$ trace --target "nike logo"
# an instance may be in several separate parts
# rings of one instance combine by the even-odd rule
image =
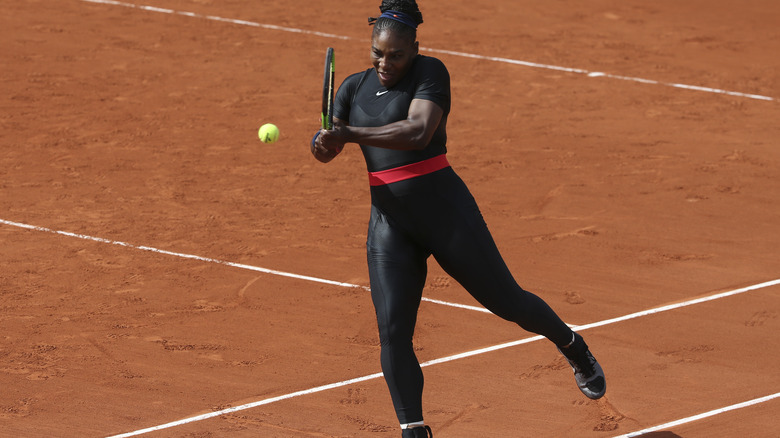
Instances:
[[[385,94],[390,90],[385,90],[383,91],[378,91],[376,92],[376,96],[380,96]]]

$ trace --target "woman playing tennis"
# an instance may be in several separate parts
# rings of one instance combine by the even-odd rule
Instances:
[[[418,54],[417,27],[423,20],[415,0],[384,0],[380,7],[381,17],[368,19],[373,26],[371,56],[373,68],[349,76],[338,89],[334,105],[334,126],[332,130],[321,130],[311,144],[311,152],[320,162],[328,162],[338,155],[346,143],[360,144],[368,168],[371,197],[371,212],[367,240],[367,255],[372,298],[377,317],[381,347],[381,365],[404,438],[432,437],[431,428],[424,423],[422,403],[423,375],[411,344],[427,271],[427,259],[432,255],[442,268],[489,310],[500,317],[516,323],[525,330],[544,336],[556,345],[572,366],[579,389],[589,398],[596,399],[604,396],[606,385],[603,372],[580,335],[573,332],[542,299],[519,286],[505,264],[469,190],[446,161],[446,125],[451,101],[449,72],[440,60]]]

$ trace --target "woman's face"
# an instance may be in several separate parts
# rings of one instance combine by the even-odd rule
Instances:
[[[404,77],[411,67],[413,61],[418,52],[418,43],[412,39],[405,35],[400,35],[394,31],[387,29],[374,34],[372,38],[371,59],[373,65],[376,70],[380,83],[386,88],[390,88],[396,84]]]

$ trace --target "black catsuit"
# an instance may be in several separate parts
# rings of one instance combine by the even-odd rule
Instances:
[[[412,338],[427,272],[427,258],[432,255],[444,270],[456,280],[485,307],[500,317],[516,323],[526,330],[545,336],[558,346],[571,342],[572,332],[543,300],[521,288],[516,282],[501,257],[474,199],[463,182],[449,166],[434,172],[393,183],[371,187],[371,214],[367,239],[367,253],[372,299],[376,310],[381,346],[381,364],[399,421],[403,424],[422,420],[423,375],[412,346]],[[412,98],[433,101],[444,110],[441,122],[428,146],[422,150],[404,151],[360,145],[370,173],[418,162],[446,153],[446,122],[450,107],[450,80],[448,71],[442,62],[435,58],[418,55],[406,76],[388,90],[381,85],[373,68],[348,77],[339,89],[335,101],[334,115],[351,126],[376,127],[406,119]]]

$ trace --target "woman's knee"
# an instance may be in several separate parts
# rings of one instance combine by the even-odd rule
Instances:
[[[398,317],[385,323],[379,322],[379,332],[380,344],[384,346],[404,346],[411,345],[413,337],[415,324],[415,320],[407,316],[403,317]]]

